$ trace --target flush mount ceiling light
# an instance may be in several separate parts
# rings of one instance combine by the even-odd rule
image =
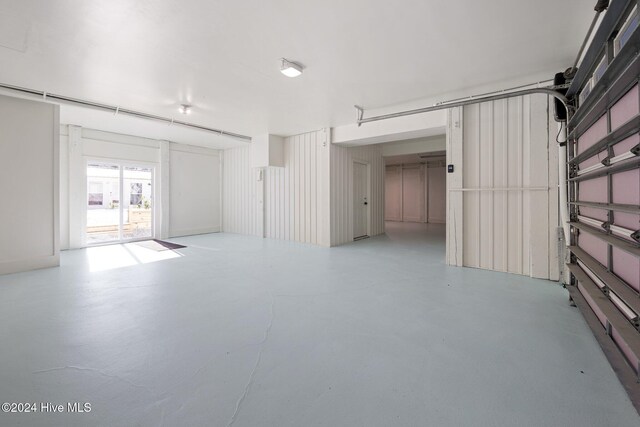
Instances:
[[[296,77],[302,75],[303,68],[300,64],[293,62],[289,61],[285,58],[281,58],[281,71],[285,76],[292,77]]]
[[[181,114],[187,115],[191,113],[191,106],[186,104],[183,104],[179,106],[179,109],[178,109]]]

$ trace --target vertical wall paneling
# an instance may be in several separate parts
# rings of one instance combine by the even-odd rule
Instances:
[[[221,231],[220,180],[220,173],[221,161],[219,151],[200,147],[171,143],[169,147],[169,168],[170,182],[162,186],[169,186],[170,201],[169,206],[169,237],[173,237],[216,232]]]
[[[385,203],[384,186],[384,179],[385,169],[381,147],[375,145],[349,148],[332,144],[330,153],[331,189],[330,200],[331,214],[331,245],[335,246],[353,241],[353,161],[358,160],[368,164],[370,171],[370,199],[369,204],[370,214],[370,232],[372,236],[384,233],[384,207]]]
[[[425,219],[425,190],[424,169],[422,165],[416,165],[409,167],[403,167],[402,174],[402,203],[403,221],[410,222],[423,222]]]
[[[454,167],[453,173],[447,173],[446,210],[447,225],[446,230],[446,261],[448,265],[462,266],[464,257],[463,248],[464,214],[463,215],[464,194],[462,190],[464,186],[464,176],[463,133],[462,127],[464,115],[464,109],[460,107],[448,110],[447,119],[446,148],[447,164]]]
[[[452,111],[449,116],[448,161],[457,168],[453,174],[448,174],[447,209],[449,253],[448,262],[452,264],[527,275],[540,278],[557,279],[559,270],[549,266],[557,263],[557,245],[548,229],[557,229],[557,178],[553,178],[556,156],[550,156],[549,102],[546,96],[530,96],[466,106],[462,118],[457,120],[457,110]],[[456,230],[460,225],[455,215],[462,212],[462,261],[451,245],[461,243],[450,236],[461,236]],[[453,123],[462,123],[462,136]]]
[[[423,164],[390,165],[385,167],[385,221],[397,221],[438,223],[442,224],[446,223],[446,168],[438,162],[427,162]]]
[[[225,150],[223,156],[223,231],[233,233],[253,235],[257,235],[257,179],[258,169],[251,166],[250,146]]]
[[[385,172],[385,221],[402,221],[402,166],[387,166]]]
[[[426,179],[425,183],[426,193],[426,222],[446,224],[446,195],[446,168],[441,166],[437,167],[429,167],[425,168],[425,173]]]
[[[325,182],[329,182],[329,154],[328,133],[325,129],[317,131],[285,138],[283,143],[284,167],[268,167],[263,169],[261,182],[259,169],[251,167],[250,160],[251,146],[226,150],[224,157],[224,197],[223,208],[224,212],[223,229],[227,232],[255,235],[262,235],[268,238],[290,240],[327,246],[329,245],[328,229],[328,188]],[[264,232],[260,232],[260,224],[264,224]]]

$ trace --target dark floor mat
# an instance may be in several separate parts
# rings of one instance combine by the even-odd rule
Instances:
[[[161,240],[154,239],[152,240],[148,240],[137,242],[135,244],[148,249],[156,251],[173,250],[187,247],[186,246]]]

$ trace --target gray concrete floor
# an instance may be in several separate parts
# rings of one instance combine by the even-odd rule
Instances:
[[[389,224],[388,234],[332,249],[228,234],[211,234],[173,240],[189,246],[175,254],[146,253],[130,245],[63,252],[62,267],[0,277],[0,402],[91,402],[90,414],[0,413],[0,425],[280,426],[640,426],[640,419],[578,311],[567,304],[567,293],[557,283],[479,270],[444,266],[444,226]]]

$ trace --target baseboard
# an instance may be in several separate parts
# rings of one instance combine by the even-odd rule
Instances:
[[[60,260],[59,253],[55,255],[45,256],[32,259],[18,260],[16,261],[0,262],[0,275],[9,274],[53,267],[58,267],[60,264]]]
[[[170,230],[169,234],[169,238],[186,236],[202,234],[216,233],[221,232],[221,226],[216,226],[214,227],[201,228],[193,229],[186,229]]]

